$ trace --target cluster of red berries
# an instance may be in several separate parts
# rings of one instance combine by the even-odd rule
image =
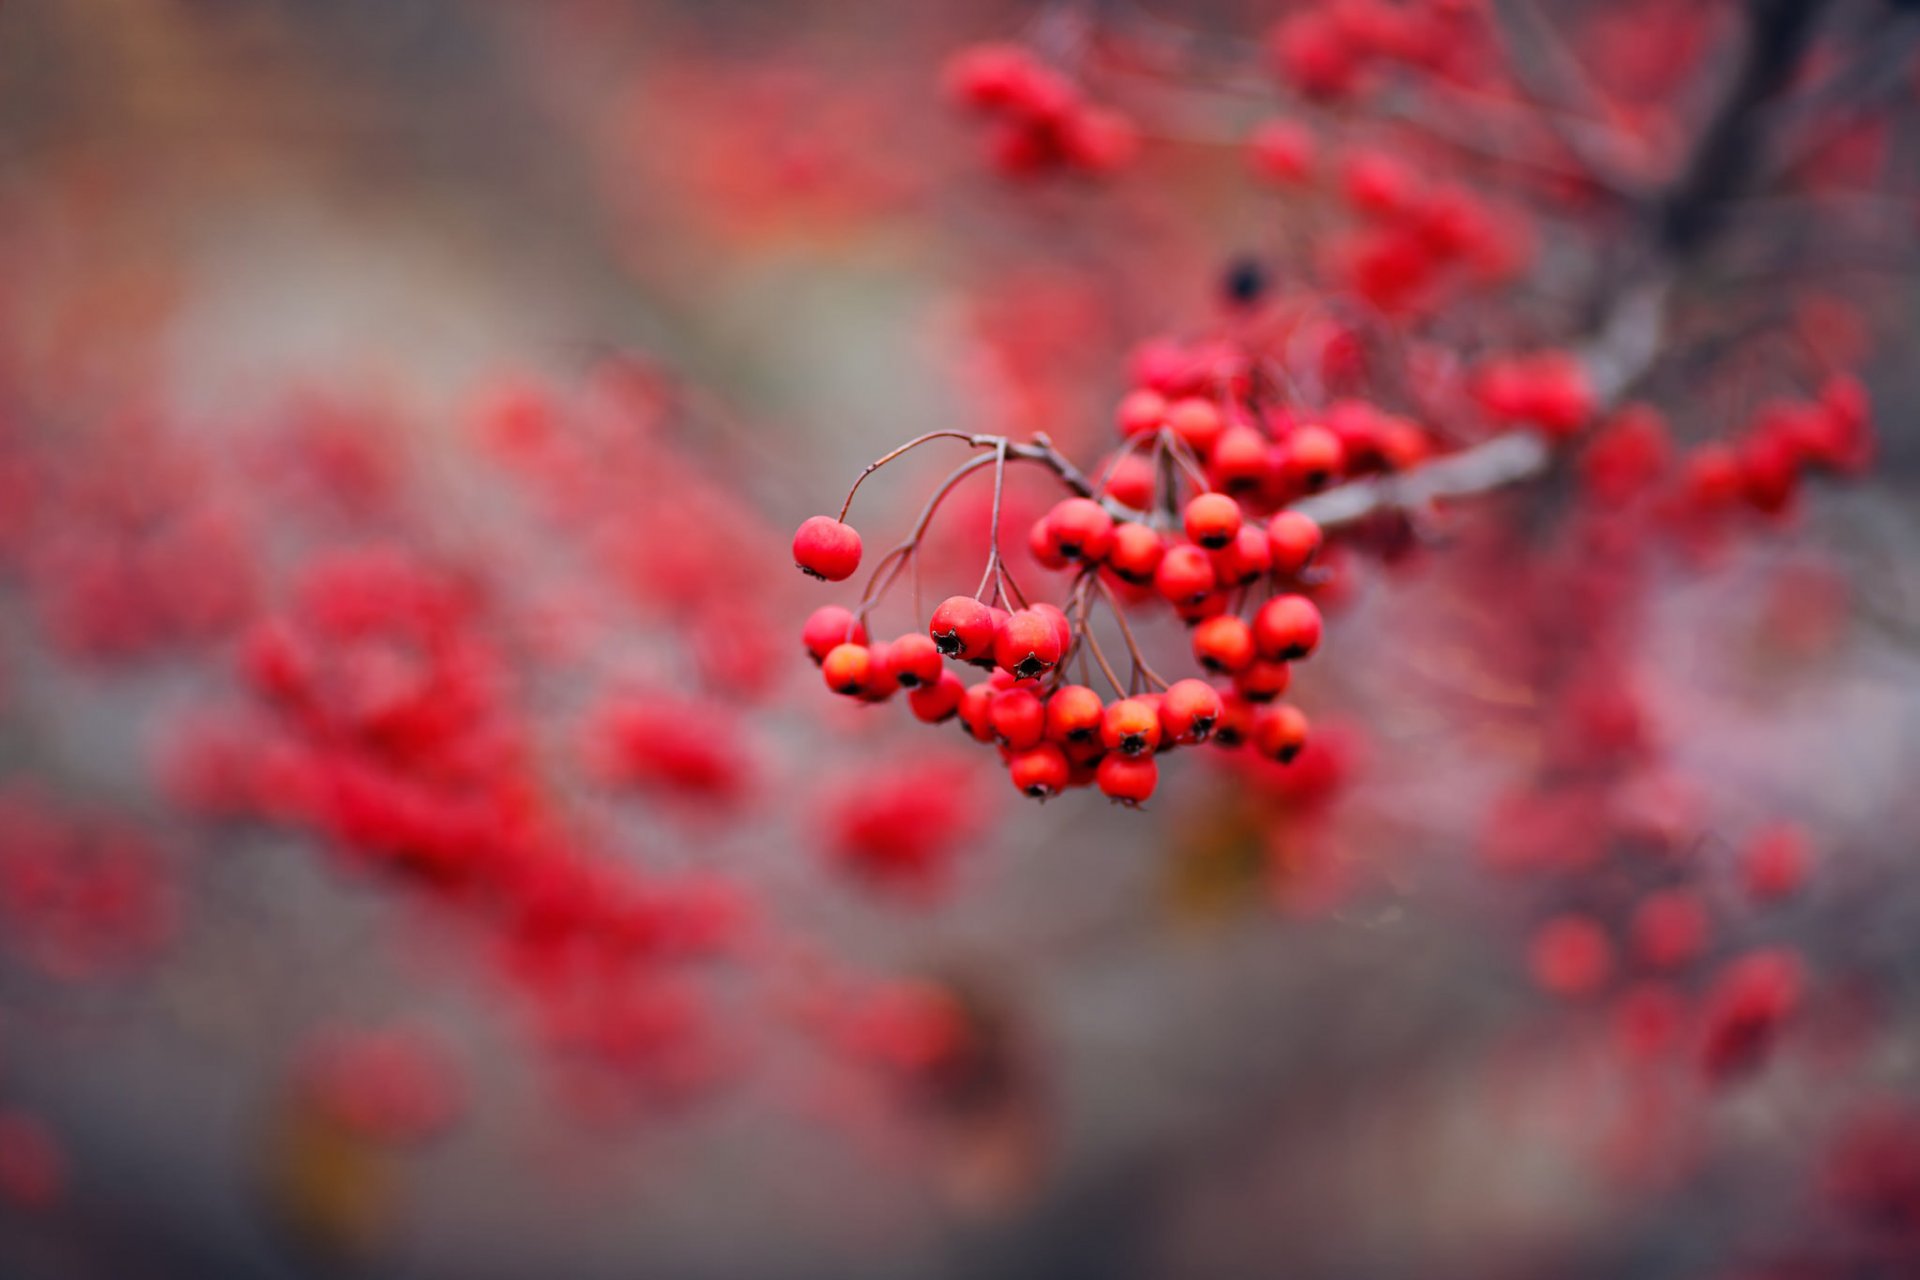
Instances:
[[[1370,74],[1376,67],[1397,63],[1422,68],[1444,76],[1463,74],[1486,49],[1482,7],[1476,0],[1413,0],[1407,4],[1382,0],[1328,0],[1298,7],[1268,30],[1267,44],[1270,61],[1284,83],[1303,97],[1329,102],[1355,97],[1368,87]]]
[[[1209,490],[1191,497],[1181,514],[1181,535],[1170,536],[1143,520],[1119,519],[1101,502],[1080,495],[1062,500],[1034,526],[1030,546],[1043,565],[1078,570],[1078,585],[1068,602],[1084,601],[1096,583],[1114,604],[1159,601],[1190,624],[1193,659],[1227,689],[1190,677],[1124,696],[1096,642],[1056,604],[1044,602],[1008,609],[965,594],[950,597],[933,610],[925,633],[908,633],[886,643],[870,640],[863,618],[836,604],[816,609],[803,628],[803,643],[832,692],[867,702],[885,702],[904,689],[915,717],[933,724],[957,718],[975,740],[999,744],[1017,790],[1042,800],[1074,786],[1095,785],[1116,802],[1135,806],[1153,794],[1158,780],[1156,753],[1209,741],[1226,746],[1250,745],[1273,760],[1290,761],[1306,742],[1307,718],[1296,708],[1276,701],[1289,689],[1292,662],[1310,655],[1320,644],[1322,621],[1314,601],[1294,590],[1271,595],[1244,619],[1229,606],[1256,589],[1299,585],[1321,543],[1321,529],[1305,515],[1282,511],[1262,526],[1230,495]],[[794,542],[794,560],[805,571],[833,581],[849,576],[858,565],[858,537],[840,521],[815,516],[801,525]],[[1081,650],[1091,651],[1115,688],[1113,700],[1065,678],[1066,664]],[[986,669],[990,674],[970,685],[948,666],[949,661]]]
[[[949,63],[945,77],[948,94],[961,105],[991,117],[988,156],[995,169],[1010,177],[1025,177],[1065,171],[1101,176],[1126,166],[1138,149],[1138,133],[1129,118],[1112,109],[1089,103],[1071,79],[1040,62],[1030,50],[1015,44],[980,44],[960,51]]]
[[[1505,426],[1530,426],[1556,438],[1567,438],[1588,424],[1595,412],[1596,400],[1584,364],[1570,353],[1550,350],[1524,356],[1504,356],[1484,361],[1476,372],[1472,386],[1473,395],[1490,422]]]
[[[1358,147],[1323,157],[1313,131],[1297,120],[1282,118],[1263,124],[1248,139],[1248,157],[1254,176],[1290,192],[1326,179],[1332,195],[1353,215],[1353,224],[1327,236],[1318,255],[1319,270],[1329,285],[1356,293],[1382,311],[1398,315],[1418,308],[1429,312],[1462,289],[1494,285],[1511,279],[1531,261],[1532,237],[1525,222],[1461,184],[1429,181],[1411,164],[1382,148]]]

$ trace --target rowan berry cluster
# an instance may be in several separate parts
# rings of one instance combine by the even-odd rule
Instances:
[[[832,692],[868,703],[885,702],[903,691],[915,717],[931,724],[955,719],[978,742],[997,745],[1018,791],[1043,800],[1071,787],[1093,786],[1118,803],[1138,806],[1155,792],[1160,754],[1200,743],[1249,748],[1282,763],[1292,760],[1307,739],[1307,717],[1282,699],[1291,684],[1292,665],[1319,648],[1323,621],[1312,594],[1323,530],[1310,516],[1282,508],[1287,499],[1322,488],[1351,469],[1386,465],[1370,420],[1348,413],[1354,458],[1336,432],[1281,411],[1257,419],[1246,407],[1252,370],[1227,348],[1193,350],[1167,343],[1142,352],[1137,388],[1118,407],[1119,448],[1091,482],[1043,440],[1016,446],[1003,439],[934,432],[877,461],[861,478],[923,442],[954,437],[991,452],[963,464],[936,492],[911,535],[881,559],[858,606],[823,605],[804,624],[802,641]],[[949,597],[932,610],[922,631],[876,641],[867,616],[910,566],[932,516],[955,484],[989,464],[994,467],[996,498],[986,569],[974,593]],[[1044,467],[1070,491],[1030,527],[1027,550],[1042,569],[1070,575],[1058,600],[1031,599],[1010,573],[1000,546],[999,490],[1010,461]],[[798,568],[827,582],[847,579],[861,564],[861,539],[842,519],[815,515],[798,527],[791,550]],[[1169,680],[1154,670],[1139,646],[1130,613],[1167,612],[1186,624],[1195,675]],[[1123,681],[1094,626],[1095,605],[1103,605],[1128,653],[1130,672]],[[1228,409],[1205,390],[1224,376]],[[1403,457],[1418,447],[1388,427]],[[969,666],[988,673],[969,682],[959,672]]]
[[[1118,111],[1090,103],[1072,79],[1045,64],[1031,51],[1018,44],[981,44],[962,50],[950,61],[945,74],[946,91],[955,102],[988,118],[990,126],[986,151],[995,170],[1016,179],[1069,171],[1099,177],[1128,165],[1138,148],[1137,132],[1131,121]]]

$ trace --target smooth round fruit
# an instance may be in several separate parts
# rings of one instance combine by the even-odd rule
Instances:
[[[1102,741],[1109,750],[1128,755],[1149,755],[1160,742],[1161,732],[1157,708],[1141,697],[1118,700],[1107,707],[1103,715]]]
[[[1048,739],[1065,744],[1084,744],[1098,742],[1101,735],[1105,707],[1102,700],[1093,689],[1081,685],[1067,685],[1057,689],[1047,701],[1046,730]]]
[[[1107,567],[1117,576],[1137,586],[1152,582],[1165,550],[1161,536],[1146,525],[1125,521],[1114,528],[1106,560]]]
[[[1292,668],[1286,663],[1263,659],[1257,659],[1234,675],[1235,692],[1251,703],[1264,704],[1283,696],[1290,686]]]
[[[1059,747],[1048,741],[1016,753],[1009,762],[1010,775],[1016,789],[1029,797],[1044,800],[1056,795],[1068,785],[1070,774],[1069,762]]]
[[[860,564],[862,546],[860,536],[851,526],[831,517],[821,515],[808,518],[799,527],[793,539],[792,549],[796,566],[809,575],[827,581],[841,581],[852,575]]]
[[[1317,522],[1303,513],[1283,510],[1269,521],[1267,528],[1274,572],[1289,577],[1297,576],[1306,568],[1322,545],[1323,533]]]
[[[817,666],[823,662],[828,652],[842,643],[865,644],[869,639],[865,628],[848,609],[838,605],[826,605],[814,610],[802,628],[803,645]]]
[[[1256,650],[1251,627],[1239,617],[1223,613],[1197,623],[1192,634],[1192,651],[1196,661],[1209,671],[1229,675],[1242,671],[1255,660]]]
[[[989,606],[970,596],[952,596],[935,609],[929,624],[929,634],[939,652],[944,656],[964,660],[972,660],[990,652],[995,639],[995,622]]]
[[[927,635],[915,632],[901,636],[890,643],[887,650],[888,668],[900,686],[912,689],[937,682],[944,669],[942,658],[932,639]]]
[[[1163,740],[1183,744],[1203,742],[1211,735],[1223,710],[1223,702],[1219,693],[1204,681],[1189,678],[1177,681],[1167,689],[1160,707],[1160,716]]]
[[[1106,556],[1112,541],[1114,521],[1104,507],[1091,499],[1076,497],[1064,500],[1055,506],[1046,518],[1047,530],[1055,552],[1064,559],[1070,561],[1098,562]]]
[[[1183,512],[1183,525],[1188,537],[1199,546],[1216,551],[1228,546],[1239,532],[1243,519],[1240,505],[1226,494],[1209,492],[1197,495],[1188,502]]]
[[[1183,544],[1166,550],[1156,570],[1154,579],[1156,590],[1173,604],[1196,604],[1205,599],[1216,587],[1216,576],[1211,561],[1204,550],[1196,546]]]
[[[836,693],[848,696],[861,695],[872,680],[874,664],[870,648],[864,644],[842,643],[829,651],[822,663],[823,677],[828,688]]]
[[[990,706],[989,720],[994,736],[1012,751],[1023,751],[1038,744],[1044,739],[1046,720],[1045,705],[1031,688],[1017,687],[996,694]]]
[[[1252,733],[1253,746],[1262,754],[1283,764],[1291,762],[1305,745],[1309,727],[1306,716],[1290,703],[1262,708],[1255,716]]]
[[[1096,772],[1096,782],[1102,792],[1115,802],[1130,807],[1136,807],[1152,796],[1159,778],[1157,764],[1151,755],[1133,756],[1110,754],[1102,759]]]
[[[1063,647],[1059,628],[1047,614],[1029,608],[1010,613],[1000,626],[995,639],[994,658],[999,667],[1022,679],[1034,679],[1052,669],[1062,655]]]
[[[1260,608],[1253,621],[1255,643],[1262,657],[1275,661],[1291,661],[1306,657],[1316,649],[1321,639],[1322,621],[1318,607],[1305,596],[1291,594],[1275,597]]]
[[[943,670],[936,681],[913,689],[908,696],[909,707],[916,718],[928,724],[944,723],[956,714],[966,690],[964,682],[951,672]]]

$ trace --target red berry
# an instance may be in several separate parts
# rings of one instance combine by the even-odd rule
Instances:
[[[1255,705],[1236,692],[1223,695],[1221,713],[1216,722],[1212,738],[1216,745],[1227,747],[1238,747],[1250,740],[1256,717]]]
[[[1055,506],[1046,518],[1048,532],[1052,545],[1059,556],[1070,561],[1098,562],[1106,557],[1112,541],[1114,522],[1104,507],[1091,499],[1075,497],[1067,499]]]
[[[1635,908],[1630,921],[1629,930],[1634,951],[1644,964],[1657,969],[1675,969],[1696,958],[1706,946],[1709,924],[1706,906],[1697,894],[1685,888],[1675,888],[1648,894]]]
[[[826,581],[841,581],[852,575],[858,567],[861,557],[861,539],[853,527],[824,515],[807,518],[799,527],[793,540],[793,554],[796,566],[809,575]]]
[[[829,651],[822,663],[823,677],[828,688],[834,692],[848,696],[858,696],[864,693],[873,681],[874,665],[871,651],[865,644],[843,643]]]
[[[981,743],[995,742],[995,735],[991,720],[993,702],[1002,690],[989,680],[966,686],[957,705],[958,717],[971,736]]]
[[[1223,613],[1200,622],[1192,632],[1192,648],[1195,659],[1209,671],[1230,675],[1245,669],[1256,657],[1252,628],[1237,616]]]
[[[1116,701],[1107,707],[1103,715],[1102,741],[1109,750],[1128,755],[1149,755],[1160,742],[1161,731],[1157,709],[1143,698],[1134,697]]]
[[[1203,681],[1189,678],[1177,681],[1167,689],[1160,708],[1160,716],[1163,741],[1185,744],[1203,742],[1210,736],[1223,710],[1223,701],[1218,692]]]
[[[1569,913],[1549,920],[1536,931],[1530,948],[1529,963],[1534,980],[1543,991],[1566,998],[1576,998],[1595,994],[1611,978],[1614,962],[1613,944],[1597,922],[1584,915]]]
[[[991,608],[971,596],[955,596],[947,599],[933,612],[928,633],[942,655],[963,660],[973,660],[990,652],[995,641],[995,622]]]
[[[1151,582],[1164,554],[1164,545],[1159,535],[1144,524],[1126,522],[1115,526],[1106,560],[1107,567],[1124,580],[1140,586]]]
[[[1134,452],[1123,456],[1113,463],[1106,480],[1106,494],[1116,502],[1135,511],[1145,511],[1151,506],[1157,482],[1155,470],[1151,462]]]
[[[901,687],[912,689],[937,682],[944,669],[940,653],[929,636],[915,632],[899,637],[887,646],[888,669]]]
[[[837,605],[825,605],[815,610],[809,617],[802,630],[803,644],[815,663],[820,664],[834,647],[844,643],[865,644],[868,639],[866,629],[847,608]]]
[[[1046,731],[1049,739],[1064,744],[1087,744],[1100,740],[1105,707],[1095,690],[1079,685],[1067,685],[1057,689],[1048,700],[1046,714]]]
[[[1792,896],[1804,883],[1811,860],[1810,843],[1805,833],[1796,825],[1782,823],[1763,831],[1750,841],[1743,856],[1741,870],[1748,893],[1758,901],[1775,901]]]
[[[1339,476],[1344,466],[1344,451],[1338,436],[1324,427],[1304,426],[1295,429],[1286,441],[1286,470],[1289,481],[1300,489],[1311,492],[1323,488]]]
[[[933,724],[942,723],[955,716],[967,687],[953,672],[943,670],[936,681],[911,690],[908,700],[911,711],[922,722]]]
[[[1023,794],[1043,801],[1057,794],[1068,785],[1070,773],[1069,762],[1060,747],[1048,741],[1015,753],[1008,765],[1014,786]]]
[[[1309,728],[1306,716],[1290,703],[1261,708],[1254,716],[1251,737],[1252,744],[1260,753],[1283,764],[1291,762],[1305,745]]]
[[[1156,569],[1154,579],[1156,590],[1172,603],[1197,603],[1205,599],[1216,587],[1216,578],[1211,560],[1200,547],[1183,544],[1166,550]]]
[[[1248,425],[1233,425],[1224,430],[1215,445],[1210,461],[1211,474],[1216,484],[1224,490],[1242,492],[1259,488],[1267,473],[1269,442],[1262,432]]]
[[[1273,563],[1269,535],[1256,525],[1247,524],[1242,526],[1233,541],[1212,555],[1218,581],[1225,587],[1247,586],[1257,581],[1268,573]]]
[[[1321,639],[1322,622],[1319,610],[1310,599],[1300,595],[1281,595],[1269,601],[1256,613],[1253,624],[1255,642],[1261,656],[1274,661],[1291,661],[1309,656],[1317,647]]]
[[[1136,807],[1147,800],[1154,792],[1158,778],[1157,764],[1151,755],[1133,756],[1111,754],[1101,759],[1097,772],[1097,784],[1102,792],[1115,802],[1130,807]]]
[[[1165,422],[1169,403],[1155,391],[1142,389],[1131,392],[1121,400],[1117,413],[1117,424],[1122,435],[1128,437],[1158,430]]]
[[[1204,459],[1208,457],[1225,428],[1225,422],[1218,408],[1211,400],[1195,397],[1175,401],[1168,410],[1168,426],[1198,454]]]
[[[1012,751],[1023,751],[1039,743],[1044,739],[1046,719],[1045,705],[1031,688],[1017,687],[997,693],[989,707],[989,721],[995,737]]]
[[[1291,185],[1307,181],[1313,167],[1315,146],[1313,134],[1302,124],[1289,120],[1274,120],[1260,126],[1249,140],[1249,157],[1252,168],[1259,177],[1276,184]]]
[[[1285,694],[1290,686],[1291,669],[1288,663],[1258,658],[1234,675],[1234,691],[1251,703],[1263,704],[1271,702]]]
[[[1222,493],[1203,493],[1190,500],[1184,509],[1183,520],[1185,531],[1192,541],[1210,550],[1218,550],[1229,545],[1240,530],[1242,519],[1241,509],[1234,499]]]
[[[1045,569],[1057,571],[1066,567],[1068,560],[1059,550],[1054,543],[1048,521],[1045,516],[1034,522],[1030,527],[1028,539],[1029,550],[1035,561]]]
[[[1306,568],[1320,548],[1323,538],[1321,527],[1310,517],[1300,512],[1282,511],[1270,520],[1267,528],[1274,572],[1289,577],[1296,577]]]
[[[1052,618],[1031,608],[1010,613],[1001,624],[995,639],[994,657],[998,666],[1022,679],[1036,678],[1052,668],[1062,655],[1063,649],[1060,632]]]
[[[1063,610],[1051,603],[1042,601],[1031,606],[1031,611],[1047,619],[1052,625],[1058,640],[1060,657],[1064,658],[1071,650],[1073,639],[1071,624]]]

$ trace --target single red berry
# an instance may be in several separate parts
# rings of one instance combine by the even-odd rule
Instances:
[[[1051,617],[1031,609],[1022,609],[1009,614],[1002,623],[996,636],[994,654],[998,666],[1022,679],[1036,678],[1052,668],[1062,655],[1063,648],[1059,631]]]
[[[822,515],[808,518],[799,527],[793,539],[793,554],[796,566],[809,575],[827,581],[841,581],[852,575],[858,567],[861,557],[861,538],[852,527],[833,518]]]
[[[1321,547],[1323,536],[1320,526],[1310,517],[1300,512],[1282,511],[1270,520],[1267,527],[1274,572],[1289,577],[1297,577],[1307,566]]]
[[[1321,489],[1339,477],[1344,465],[1344,453],[1339,437],[1324,427],[1304,426],[1295,429],[1286,442],[1286,462],[1288,479],[1300,489],[1311,492]]]
[[[1055,506],[1046,518],[1049,536],[1058,555],[1069,561],[1097,562],[1105,558],[1111,545],[1114,522],[1104,507],[1091,499],[1075,497],[1064,500]]]
[[[1226,747],[1238,747],[1250,741],[1256,717],[1256,706],[1235,691],[1222,696],[1222,710],[1216,722],[1212,738],[1215,745]]]
[[[1269,535],[1257,525],[1244,524],[1227,547],[1213,553],[1216,576],[1223,587],[1248,586],[1268,574],[1273,564]]]
[[[1315,147],[1313,133],[1304,125],[1292,120],[1274,120],[1260,126],[1249,140],[1249,159],[1255,175],[1280,186],[1304,183],[1310,176],[1314,161]]]
[[[957,706],[957,715],[970,735],[979,742],[990,743],[995,741],[995,734],[991,721],[991,711],[995,699],[1002,690],[989,681],[982,681],[965,687]]]
[[[1256,659],[1234,675],[1234,690],[1250,703],[1263,704],[1271,702],[1285,694],[1290,686],[1291,668],[1288,663],[1264,659]]]
[[[844,643],[865,644],[868,639],[866,629],[847,608],[837,605],[825,605],[815,610],[804,625],[802,635],[804,646],[817,666],[834,647]]]
[[[1810,842],[1803,829],[1783,822],[1758,833],[1749,843],[1742,858],[1741,872],[1748,893],[1758,901],[1777,901],[1791,896],[1804,884],[1811,861]]]
[[[1059,644],[1060,658],[1066,657],[1072,648],[1073,638],[1072,626],[1063,610],[1049,602],[1041,601],[1030,606],[1031,611],[1047,619],[1052,625]]]
[[[1261,708],[1254,716],[1251,740],[1257,751],[1283,764],[1291,762],[1305,746],[1309,728],[1306,716],[1291,704],[1279,704]]]
[[[1210,460],[1210,471],[1215,483],[1222,489],[1231,492],[1244,493],[1258,488],[1267,476],[1269,443],[1265,434],[1250,426],[1241,424],[1228,427],[1219,437]]]
[[[927,635],[915,632],[901,636],[887,646],[888,668],[901,687],[913,689],[937,682],[944,669],[942,658],[932,639]]]
[[[1156,590],[1166,599],[1175,604],[1201,602],[1214,590],[1216,583],[1214,568],[1206,552],[1197,546],[1184,544],[1167,549],[1156,569],[1154,579]]]
[[[1233,498],[1221,493],[1203,493],[1190,500],[1184,509],[1183,522],[1188,537],[1199,546],[1216,551],[1229,545],[1240,530],[1242,519],[1241,507]]]
[[[1103,715],[1102,741],[1109,750],[1128,755],[1150,754],[1160,741],[1160,726],[1157,708],[1151,703],[1138,696],[1117,701],[1107,707]]]
[[[1634,952],[1644,964],[1657,969],[1676,969],[1696,958],[1704,949],[1708,940],[1709,920],[1706,906],[1697,893],[1685,888],[1674,888],[1650,893],[1635,907],[1628,927]]]
[[[1112,463],[1106,481],[1106,493],[1113,501],[1136,511],[1145,511],[1151,506],[1157,482],[1155,468],[1151,462],[1137,453],[1130,453],[1122,456]]]
[[[871,650],[864,644],[842,643],[829,651],[822,663],[823,676],[827,686],[833,692],[848,696],[860,696],[873,680],[874,666]]]
[[[1203,742],[1211,735],[1223,711],[1223,701],[1219,693],[1204,681],[1190,678],[1174,682],[1166,691],[1160,709],[1162,740],[1183,744]]]
[[[1176,401],[1169,407],[1167,425],[1203,459],[1208,457],[1225,428],[1225,421],[1218,408],[1211,400],[1197,397],[1190,397]]]
[[[989,606],[970,596],[953,596],[942,602],[933,613],[929,627],[929,634],[942,656],[964,660],[972,660],[991,652],[995,637],[995,622]]]
[[[1102,792],[1115,802],[1130,807],[1137,807],[1151,797],[1157,785],[1158,777],[1157,763],[1151,755],[1133,756],[1110,754],[1100,760],[1097,771],[1097,784]]]
[[[1224,613],[1200,622],[1192,632],[1192,649],[1196,661],[1209,671],[1230,675],[1243,670],[1254,661],[1256,654],[1252,629],[1245,621],[1236,616]]]
[[[910,709],[917,719],[930,724],[942,723],[956,715],[967,687],[953,672],[943,670],[935,681],[911,690],[908,699]]]
[[[1014,751],[1026,750],[1044,739],[1046,719],[1045,705],[1031,688],[1017,687],[1000,692],[994,697],[989,710],[989,721],[995,737],[1004,745]]]
[[[1164,554],[1164,545],[1159,535],[1149,527],[1138,523],[1126,522],[1115,526],[1106,560],[1107,567],[1124,580],[1139,586],[1151,582]]]
[[[1029,550],[1035,561],[1045,569],[1057,571],[1065,568],[1069,560],[1058,549],[1054,543],[1048,520],[1043,516],[1030,526],[1028,540]]]
[[[1530,945],[1529,966],[1535,983],[1547,993],[1569,999],[1589,996],[1599,991],[1611,977],[1614,965],[1614,946],[1599,924],[1586,915],[1568,913],[1546,921],[1536,932]]]
[[[1067,685],[1057,689],[1047,701],[1046,730],[1049,739],[1062,744],[1086,744],[1100,741],[1105,706],[1096,692],[1083,685]]]
[[[1264,604],[1256,614],[1253,623],[1254,638],[1261,657],[1275,661],[1291,661],[1309,656],[1317,647],[1321,639],[1322,622],[1318,607],[1305,596],[1291,594],[1276,597]]]
[[[1043,742],[1035,746],[1017,752],[1008,764],[1014,786],[1023,794],[1043,801],[1056,795],[1068,785],[1070,776],[1069,762],[1059,746],[1049,742]]]
[[[1157,430],[1165,423],[1169,405],[1164,397],[1151,390],[1142,389],[1131,392],[1122,399],[1117,411],[1117,424],[1122,435],[1129,437]]]

